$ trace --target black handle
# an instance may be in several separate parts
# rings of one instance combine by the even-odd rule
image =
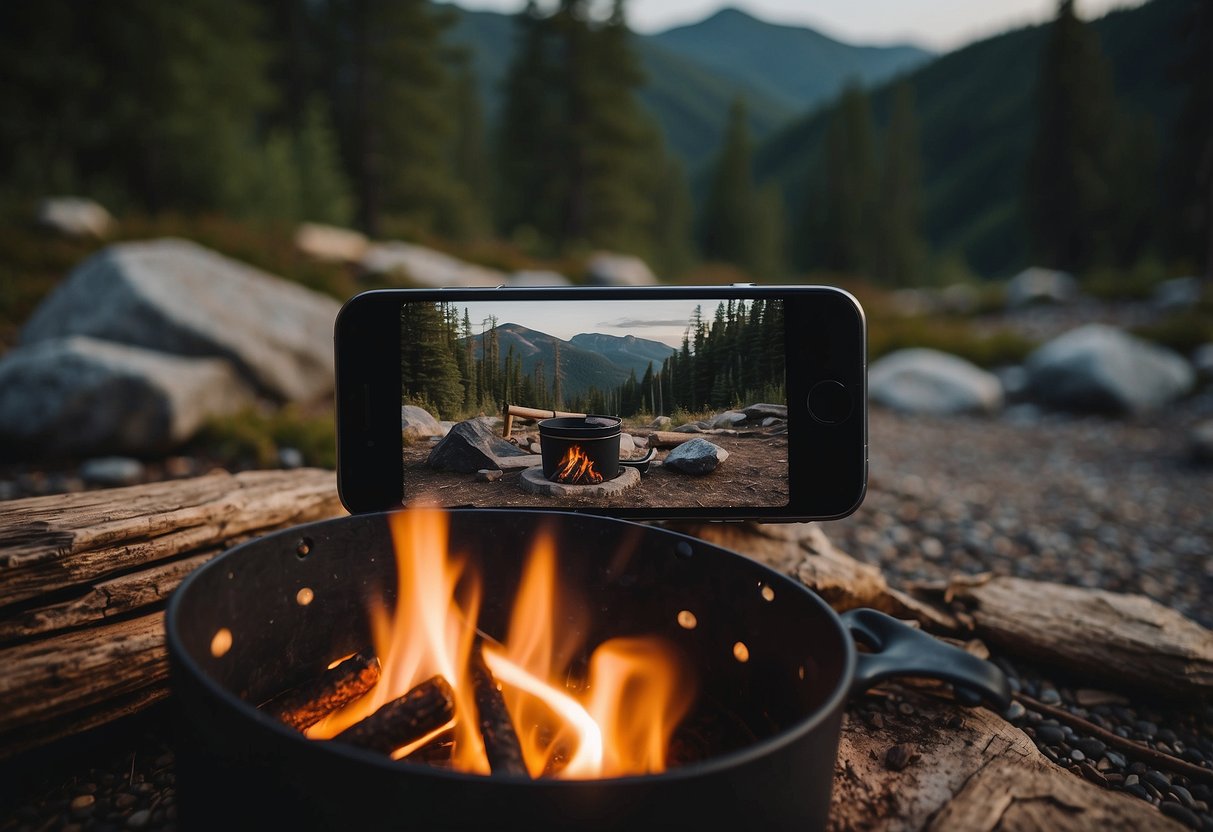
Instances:
[[[939,679],[953,684],[957,698],[966,704],[977,704],[983,697],[1003,711],[1011,704],[1011,692],[1006,677],[997,666],[941,641],[922,631],[908,626],[890,616],[872,609],[855,609],[842,614],[842,620],[853,636],[873,652],[858,654],[857,668],[851,683],[851,695],[858,694],[880,681],[897,676],[917,676]]]
[[[618,459],[618,465],[628,467],[633,467],[638,468],[641,474],[645,474],[656,455],[656,449],[651,448],[644,457],[637,459]]]

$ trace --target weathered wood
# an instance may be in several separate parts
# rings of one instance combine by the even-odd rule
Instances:
[[[315,678],[280,694],[261,706],[262,710],[296,730],[303,731],[333,712],[343,707],[369,691],[380,678],[380,666],[377,658],[367,650],[349,657]]]
[[[202,477],[120,488],[6,502],[0,517],[0,607],[202,549],[226,546],[234,536],[273,529],[345,513],[337,496],[334,472],[312,469],[289,471],[216,472]]]
[[[17,728],[46,721],[91,707],[102,707],[111,700],[142,688],[164,683],[168,677],[162,611],[151,614],[6,648],[0,650],[0,732],[0,748],[4,747],[2,735]]]
[[[418,685],[402,696],[385,704],[370,715],[334,736],[333,740],[387,753],[417,741],[451,721],[454,715],[455,704],[454,691],[442,676],[435,676]]]
[[[0,619],[0,645],[37,636],[45,636],[69,629],[92,625],[165,602],[173,589],[192,571],[219,553],[220,549],[214,549],[200,554],[157,564],[150,568],[92,584],[80,595],[70,599],[37,607]]]
[[[700,434],[663,431],[653,431],[647,435],[649,447],[662,448],[671,448],[696,438]]]
[[[54,716],[44,722],[24,725],[12,731],[0,734],[0,762],[4,762],[26,751],[39,748],[59,740],[66,739],[135,714],[164,700],[169,696],[168,686],[161,683],[154,683],[148,687],[140,688],[130,693],[107,699],[101,704],[78,711]]]
[[[918,600],[889,586],[878,568],[859,562],[836,549],[817,525],[812,523],[772,524],[747,523],[733,524],[696,523],[669,524],[671,528],[750,557],[800,581],[820,594],[835,610],[842,611],[859,607],[870,607],[900,618],[918,620],[924,627],[940,632],[954,632],[959,626],[953,617],[934,606]]]
[[[560,418],[582,418],[588,414],[539,409],[507,404],[503,411],[503,437],[509,438],[512,432],[513,420],[516,417],[535,419]]]
[[[985,708],[963,709],[954,703],[902,690],[914,713],[897,715],[878,724],[862,719],[858,704],[852,704],[842,734],[835,771],[829,828],[835,832],[878,829],[887,832],[926,830],[980,832],[997,830],[1183,829],[1147,803],[1126,794],[1103,789],[1049,762],[1024,733]]]
[[[1124,594],[1009,577],[980,576],[954,579],[949,586],[949,598],[964,605],[979,637],[1009,653],[1056,666],[1111,683],[1119,689],[1128,687],[1183,698],[1199,698],[1213,693],[1213,632],[1144,596]]]

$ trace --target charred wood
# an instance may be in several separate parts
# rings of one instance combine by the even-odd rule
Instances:
[[[380,666],[377,658],[368,652],[363,651],[342,661],[319,676],[295,688],[285,691],[263,705],[262,709],[296,730],[303,731],[328,715],[355,700],[370,690],[380,678]]]
[[[491,771],[495,774],[528,775],[527,770],[516,731],[499,686],[486,663],[483,654],[483,644],[472,651],[470,670],[478,716],[478,725],[484,744]]]
[[[384,705],[372,714],[333,737],[333,740],[389,754],[397,749],[421,739],[450,722],[454,715],[455,703],[454,693],[448,682],[441,676],[435,676],[423,682],[402,696]]]

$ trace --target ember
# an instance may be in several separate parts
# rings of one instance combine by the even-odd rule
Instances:
[[[604,478],[598,471],[590,458],[579,445],[573,444],[568,449],[558,463],[557,468],[552,477],[554,481],[567,484],[594,484],[601,483]]]
[[[558,582],[556,546],[549,535],[539,534],[533,544],[513,604],[506,637],[498,641],[477,630],[482,580],[465,557],[447,551],[448,515],[439,509],[419,508],[392,515],[391,528],[397,556],[396,609],[371,609],[374,651],[382,668],[371,689],[305,730],[308,738],[350,741],[402,758],[474,773],[500,773],[569,779],[612,777],[662,772],[669,766],[671,739],[694,700],[695,679],[671,644],[655,636],[613,638],[597,645],[582,644],[584,604]]]

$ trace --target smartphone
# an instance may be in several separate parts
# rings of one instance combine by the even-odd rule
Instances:
[[[867,480],[866,332],[863,309],[852,295],[832,286],[722,286],[495,288],[374,290],[355,295],[342,307],[335,326],[338,489],[345,507],[354,514],[411,505],[584,512],[623,518],[794,521],[836,519],[854,512],[864,497]]]

